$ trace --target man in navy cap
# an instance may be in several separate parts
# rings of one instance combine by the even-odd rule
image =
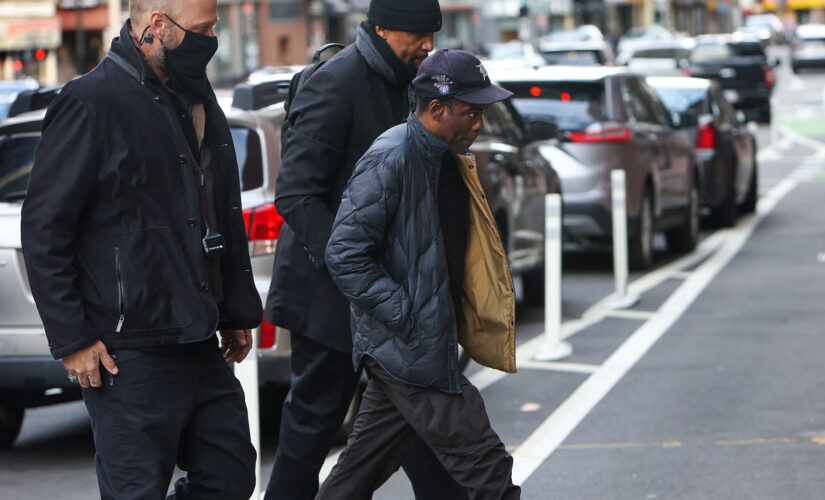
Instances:
[[[429,446],[455,480],[467,489],[471,499],[519,499],[521,489],[511,483],[512,458],[490,425],[479,391],[461,374],[456,360],[459,342],[478,363],[507,372],[515,372],[514,292],[506,255],[478,177],[474,158],[467,150],[483,128],[483,111],[490,105],[512,95],[491,83],[484,67],[476,57],[464,51],[439,50],[423,62],[413,83],[417,98],[416,112],[404,123],[383,133],[358,162],[343,195],[325,255],[331,277],[351,304],[354,365],[366,367],[370,377],[349,442],[316,499],[367,499],[400,466],[407,446],[419,435]]]

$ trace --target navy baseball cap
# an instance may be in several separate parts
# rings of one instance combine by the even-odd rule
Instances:
[[[417,97],[426,101],[437,99],[441,100],[456,99],[465,103],[482,105],[491,104],[506,99],[514,94],[491,83],[486,70],[480,60],[471,53],[461,50],[439,49],[424,60],[419,68],[416,78],[412,82]]]

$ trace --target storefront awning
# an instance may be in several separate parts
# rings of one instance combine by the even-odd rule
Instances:
[[[59,47],[61,43],[61,28],[59,18],[46,18],[0,19],[0,51],[24,50],[41,48],[46,49],[53,49]]]

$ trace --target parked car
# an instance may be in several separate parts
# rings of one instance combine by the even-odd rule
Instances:
[[[667,40],[645,40],[631,46],[617,56],[616,61],[617,65],[623,65],[633,72],[646,75],[665,76],[681,76],[689,64],[689,59],[691,51],[695,45],[695,40],[691,38],[675,38]]]
[[[531,70],[514,71],[494,76],[500,84],[515,94],[513,104],[526,120],[549,120],[556,124],[561,134],[561,148],[577,161],[557,162],[554,166],[561,178],[565,237],[575,243],[606,245],[610,243],[612,231],[611,214],[610,172],[616,168],[626,171],[631,266],[645,269],[653,264],[653,232],[664,230],[669,249],[680,252],[690,251],[695,247],[699,225],[698,162],[691,139],[686,131],[675,128],[669,113],[656,94],[640,76],[619,68],[548,67]]]
[[[9,80],[0,81],[0,120],[9,117],[9,109],[21,92],[35,90],[39,88],[38,82],[32,78],[25,78],[27,79]]]
[[[705,79],[678,77],[650,77],[646,80],[654,89],[670,112],[675,116],[683,117],[688,114],[693,114],[686,128],[693,138],[698,156],[702,162],[700,178],[700,197],[703,205],[710,209],[711,220],[716,226],[734,226],[739,213],[749,213],[755,210],[758,193],[758,181],[756,136],[747,128],[742,113],[734,111],[724,99],[719,84]]]
[[[564,30],[554,31],[543,37],[543,42],[566,42],[589,41],[604,41],[604,36],[600,29],[596,26],[591,24],[585,24],[572,29]]]
[[[503,69],[509,67],[540,66],[546,63],[533,44],[517,41],[509,41],[511,42],[492,43],[484,44],[483,49],[483,57],[484,63],[487,68],[495,67]]]
[[[691,53],[686,76],[712,79],[719,83],[723,91],[723,97],[736,108],[740,109],[764,122],[771,122],[771,108],[770,101],[775,83],[775,67],[779,65],[779,60],[774,58],[768,59],[758,39],[741,35],[723,34],[725,35],[704,35],[696,37],[696,45]]]
[[[767,13],[769,14],[748,15],[744,20],[743,27],[753,30],[754,29],[765,33],[759,34],[759,38],[766,38],[772,43],[785,43],[786,39],[784,32],[785,28],[782,22],[776,14]]]
[[[794,33],[791,52],[791,65],[793,73],[798,73],[801,68],[825,68],[825,24],[805,24],[797,27]]]
[[[556,65],[595,66],[606,65],[612,65],[614,61],[613,50],[607,42],[601,41],[544,42],[539,45],[539,52],[547,64]]]
[[[638,44],[645,44],[651,41],[660,41],[673,39],[682,36],[662,26],[656,24],[648,26],[631,28],[621,36],[617,46],[617,52],[621,53],[631,49],[634,46]]]

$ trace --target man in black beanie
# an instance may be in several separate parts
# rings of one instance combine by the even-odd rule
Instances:
[[[356,162],[382,132],[404,121],[411,108],[409,87],[419,66],[433,48],[433,33],[441,28],[442,18],[438,0],[371,0],[367,19],[358,29],[357,40],[319,68],[293,98],[288,118],[293,125],[283,145],[283,156],[276,187],[275,206],[286,222],[280,234],[265,315],[268,322],[291,330],[291,388],[284,403],[278,448],[265,498],[285,500],[312,499],[318,490],[318,474],[351,402],[359,377],[353,369],[349,304],[333,282],[323,260],[335,213]],[[429,449],[421,440],[413,444],[404,466],[418,498],[460,500],[468,495],[447,473]]]

